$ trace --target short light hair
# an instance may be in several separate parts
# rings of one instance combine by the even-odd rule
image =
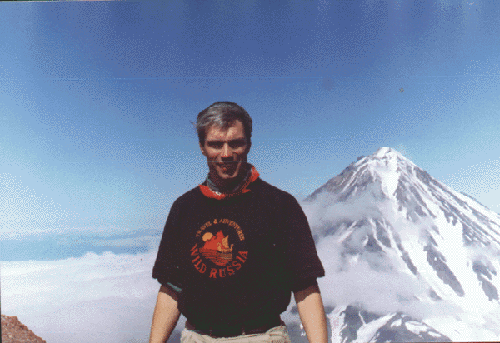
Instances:
[[[204,145],[208,128],[212,126],[215,126],[224,130],[228,128],[237,120],[241,121],[242,123],[248,146],[251,145],[252,125],[252,120],[250,116],[244,108],[233,102],[215,102],[198,114],[196,126],[198,137],[200,145]]]

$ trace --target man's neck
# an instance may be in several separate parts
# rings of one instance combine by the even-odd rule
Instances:
[[[222,180],[214,180],[209,173],[207,180],[207,185],[213,190],[220,193],[229,194],[233,193],[240,189],[241,187],[247,179],[251,170],[251,166],[246,162],[242,167],[240,173],[233,179],[226,182]]]

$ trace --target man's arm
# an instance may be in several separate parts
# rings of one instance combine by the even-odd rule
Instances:
[[[180,313],[177,307],[177,297],[176,293],[164,286],[161,286],[157,297],[157,301],[154,312],[152,322],[150,337],[149,343],[163,343],[167,341],[176,325],[180,315]]]
[[[327,343],[328,338],[327,331],[326,317],[319,288],[316,284],[300,291],[294,292],[295,301],[296,301],[299,314],[309,342],[312,343]]]

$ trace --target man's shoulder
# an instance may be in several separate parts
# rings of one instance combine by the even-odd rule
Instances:
[[[199,191],[199,186],[197,186],[189,190],[177,198],[174,202],[175,205],[180,206],[187,203],[191,203],[195,201],[198,201],[202,196],[202,194],[200,190]]]
[[[262,196],[269,197],[270,197],[279,201],[293,202],[297,202],[296,198],[292,195],[286,191],[283,190],[259,178],[258,181],[260,181],[258,185],[259,190]]]

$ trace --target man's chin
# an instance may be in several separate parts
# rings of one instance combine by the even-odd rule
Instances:
[[[230,174],[224,172],[220,172],[218,173],[218,177],[223,180],[229,181],[236,178],[238,174],[238,172],[237,170]]]
[[[217,168],[217,175],[218,175],[220,179],[227,180],[228,180],[236,178],[241,170],[242,169],[238,167],[240,166],[238,166],[233,169],[233,168],[228,169],[230,170],[224,170],[221,168]]]

